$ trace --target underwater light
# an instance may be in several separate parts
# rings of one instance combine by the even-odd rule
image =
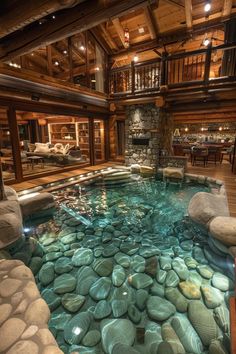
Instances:
[[[127,295],[128,293],[127,292],[123,292],[123,295]]]
[[[28,233],[31,229],[29,228],[25,228],[23,229],[24,233]]]
[[[76,327],[72,330],[75,335],[79,335],[81,332],[81,328],[80,327]]]

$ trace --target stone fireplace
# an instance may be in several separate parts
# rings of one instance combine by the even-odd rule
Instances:
[[[126,111],[125,132],[125,161],[126,165],[137,164],[155,167],[157,164],[159,152],[159,108],[154,104],[146,104],[144,105],[136,105],[128,106]]]

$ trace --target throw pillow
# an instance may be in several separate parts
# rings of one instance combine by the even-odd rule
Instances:
[[[49,143],[35,143],[36,149],[33,151],[36,153],[48,153],[50,151],[49,147]]]
[[[69,151],[70,147],[69,143],[65,145],[63,149],[63,155],[66,155]]]
[[[55,153],[63,154],[63,148],[64,150],[63,144],[59,143],[57,143],[54,145],[54,149]]]

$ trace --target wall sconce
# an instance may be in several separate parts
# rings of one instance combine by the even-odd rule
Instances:
[[[180,136],[180,132],[179,128],[176,128],[173,135],[175,136],[173,137],[179,137]]]

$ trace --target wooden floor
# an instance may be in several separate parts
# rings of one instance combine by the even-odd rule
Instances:
[[[224,163],[215,165],[214,163],[210,163],[205,167],[202,165],[195,166],[191,166],[191,164],[188,164],[188,172],[191,173],[208,176],[208,177],[212,177],[223,181],[225,185],[228,199],[228,203],[231,216],[236,216],[236,175],[234,175],[231,171],[231,166],[228,161],[224,161],[222,162]]]
[[[188,172],[201,175],[205,175],[211,177],[222,180],[225,185],[227,193],[229,208],[231,216],[236,216],[236,175],[232,174],[231,169],[231,165],[226,161],[222,161],[224,163],[215,165],[213,164],[209,164],[205,168],[203,165],[195,166],[188,165]],[[13,184],[12,187],[18,192],[22,190],[32,188],[44,184],[50,183],[67,178],[87,173],[90,171],[99,170],[112,166],[117,163],[112,162],[108,162],[100,165],[91,166],[66,172],[60,173],[50,176],[38,178],[27,181],[17,184]]]

